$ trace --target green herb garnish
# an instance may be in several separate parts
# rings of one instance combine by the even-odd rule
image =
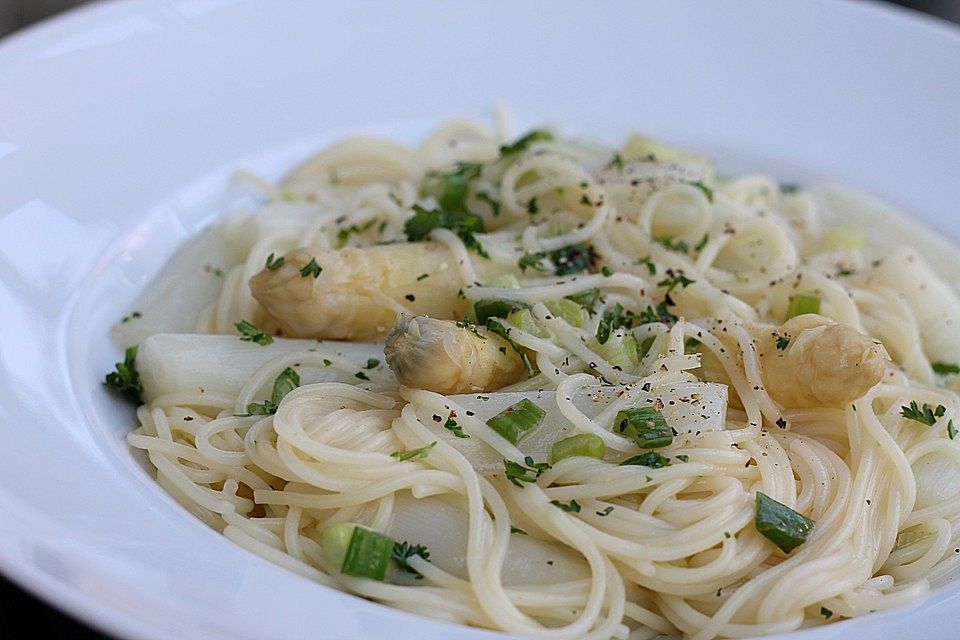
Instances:
[[[271,415],[275,414],[282,399],[289,393],[300,386],[300,378],[297,372],[293,369],[289,367],[281,372],[275,380],[272,392],[270,399],[260,403],[251,403],[247,405],[247,412],[246,416],[255,415]]]
[[[480,216],[462,211],[451,211],[444,209],[427,210],[419,205],[413,205],[414,216],[405,222],[404,231],[409,241],[413,242],[425,239],[433,229],[442,228],[449,229],[457,234],[467,248],[475,251],[483,257],[490,258],[474,234],[485,232],[485,226],[483,220]]]
[[[940,362],[935,362],[931,364],[934,372],[941,375],[960,374],[960,364]]]
[[[938,418],[942,417],[945,413],[946,409],[943,405],[938,405],[935,409],[924,403],[920,408],[916,401],[911,401],[910,406],[902,406],[900,415],[905,418],[919,422],[928,426],[932,426]]]
[[[273,337],[267,334],[251,323],[245,320],[235,323],[236,329],[241,333],[240,340],[245,341],[253,342],[259,345],[264,346],[271,344],[273,341]]]
[[[285,264],[285,259],[282,255],[278,258],[275,258],[275,253],[270,253],[266,260],[265,268],[272,271],[280,268]]]
[[[464,433],[461,426],[452,418],[448,418],[443,425],[446,429],[452,432],[455,437],[460,438],[469,438],[470,436]]]
[[[426,458],[431,450],[436,446],[437,442],[435,441],[418,449],[403,451],[404,452],[397,451],[390,454],[393,457],[402,462],[414,459],[422,459]]]
[[[116,371],[106,374],[103,384],[111,391],[120,395],[125,396],[139,403],[143,392],[143,387],[136,366],[136,358],[139,346],[133,346],[125,349],[124,360],[115,364]]]
[[[315,258],[312,257],[310,261],[300,270],[300,275],[304,278],[312,276],[317,279],[322,271],[322,267],[317,263]]]
[[[519,138],[512,143],[500,146],[500,152],[501,156],[507,156],[519,153],[525,151],[531,143],[538,141],[552,141],[556,138],[553,133],[547,130],[542,129],[538,129],[530,132]]]
[[[428,548],[423,545],[412,545],[407,542],[395,542],[392,550],[391,557],[397,564],[400,570],[414,575],[419,579],[424,578],[418,571],[409,566],[408,561],[412,556],[418,556],[429,562],[430,554]]]
[[[776,348],[780,350],[786,350],[791,342],[791,338],[786,336],[782,336],[777,339],[776,344]]]
[[[567,512],[579,513],[581,511],[581,507],[576,500],[572,500],[568,503],[564,503],[557,500],[551,500],[551,504],[561,509],[562,511]]]
[[[520,482],[534,483],[539,476],[546,470],[550,468],[549,463],[535,463],[531,456],[526,456],[524,462],[526,466],[510,460],[504,460],[505,471],[507,479],[516,486],[522,486]]]
[[[642,466],[652,468],[660,468],[671,465],[669,459],[657,452],[651,451],[630,458],[620,463],[619,466]],[[648,482],[653,480],[651,477],[647,476]]]

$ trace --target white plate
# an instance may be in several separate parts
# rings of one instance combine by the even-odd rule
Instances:
[[[638,128],[712,154],[726,173],[761,169],[793,182],[827,177],[862,187],[903,207],[954,239],[960,238],[960,36],[955,28],[891,8],[853,3],[744,1],[717,3],[440,3],[401,7],[384,4],[170,0],[104,5],[77,11],[0,44],[0,570],[48,600],[114,635],[136,638],[484,638],[494,634],[436,623],[327,589],[284,571],[230,543],[177,506],[135,462],[123,441],[133,416],[104,393],[99,382],[116,358],[105,331],[180,241],[222,211],[226,174],[241,165],[275,176],[314,146],[346,133],[374,131],[411,139],[451,115],[487,118],[497,100],[510,105],[522,125],[554,123],[569,131],[613,139]],[[960,585],[943,588],[915,606],[801,633],[802,638],[831,638],[853,633],[874,638],[953,637],[960,622]]]

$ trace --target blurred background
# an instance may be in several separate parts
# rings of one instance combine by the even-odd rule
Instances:
[[[0,577],[0,640],[23,640],[41,638],[48,640],[107,640],[105,637],[77,623],[35,599]],[[0,38],[17,30],[55,14],[96,0],[0,0]],[[919,11],[960,24],[960,0],[862,0],[886,4],[893,4]]]

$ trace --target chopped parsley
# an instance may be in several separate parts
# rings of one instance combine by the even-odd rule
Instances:
[[[712,189],[706,185],[701,181],[697,181],[693,182],[689,182],[688,184],[701,190],[706,197],[708,201],[712,203],[714,198],[714,193]]]
[[[408,573],[414,574],[419,580],[424,577],[417,571],[408,565],[408,560],[414,556],[418,556],[429,562],[430,554],[428,548],[423,545],[412,545],[407,542],[395,542],[392,550],[391,557],[397,564],[399,569]]]
[[[661,322],[669,325],[677,322],[678,317],[669,311],[667,301],[666,300],[654,306],[648,305],[645,310],[639,315],[643,322],[648,323],[652,323]]]
[[[429,274],[425,273],[420,275],[416,278],[417,281],[421,281],[429,277]]]
[[[322,267],[317,263],[315,258],[312,257],[310,261],[300,270],[300,275],[304,278],[311,276],[317,279],[322,271]]]
[[[555,139],[554,133],[544,129],[536,129],[515,140],[514,142],[500,147],[500,152],[501,156],[508,156],[523,152],[529,147],[531,143],[538,141],[544,141],[549,142]]]
[[[535,372],[533,365],[528,355],[509,335],[509,330],[498,318],[489,318],[486,325],[488,330],[498,335],[504,339],[520,357],[528,373],[528,377],[532,377]]]
[[[482,171],[483,165],[475,162],[458,162],[453,171],[445,173],[437,172],[431,172],[427,174],[421,191],[424,196],[433,196],[438,202],[441,208],[446,211],[459,212],[466,211],[466,200],[468,193],[470,182],[478,177]]]
[[[539,207],[536,196],[528,200],[527,206],[527,210],[529,214],[534,215],[539,212]]]
[[[630,458],[620,463],[619,466],[642,466],[652,468],[660,468],[671,465],[669,459],[657,452],[651,451]]]
[[[486,192],[478,192],[476,195],[477,200],[485,203],[490,206],[493,217],[497,217],[500,215],[501,203],[494,199]]]
[[[791,342],[791,338],[784,336],[779,336],[776,342],[776,348],[780,350],[786,350]]]
[[[342,244],[346,242],[352,234],[360,234],[370,229],[377,223],[376,219],[367,222],[361,225],[353,224],[347,227],[339,229],[337,233],[337,239]]]
[[[604,312],[597,329],[596,338],[599,344],[603,345],[608,341],[612,331],[622,327],[628,329],[632,328],[639,318],[633,311],[625,310],[621,304],[617,303],[611,311]]]
[[[690,248],[687,242],[683,240],[675,240],[672,235],[654,240],[668,250],[687,254]]]
[[[705,233],[699,242],[694,246],[694,250],[698,251],[702,251],[704,247],[708,244],[709,240],[709,233]]]
[[[505,471],[507,479],[516,486],[521,487],[521,482],[534,483],[539,476],[546,470],[550,468],[549,464],[545,462],[541,463],[535,463],[532,457],[528,456],[524,458],[524,466],[518,463],[510,460],[504,460]]]
[[[825,619],[829,619],[833,616],[833,612],[825,607],[821,606],[820,611],[820,615],[822,615]]]
[[[355,373],[355,377],[362,380],[368,381],[370,380],[369,376],[362,371]]]
[[[587,270],[596,262],[597,256],[591,245],[581,243],[570,245],[548,252],[539,252],[522,256],[517,263],[523,272],[528,268],[533,268],[543,271],[549,270],[541,264],[544,259],[549,258],[553,264],[555,275],[562,276],[581,272]]]
[[[940,362],[935,362],[931,364],[934,372],[941,375],[960,374],[960,364]]]
[[[375,368],[380,364],[380,360],[373,358],[369,358],[364,365],[363,368],[369,370]]]
[[[135,363],[138,349],[138,345],[125,349],[124,361],[115,364],[116,371],[106,374],[104,384],[110,391],[129,398],[139,403],[143,392],[143,388]]]
[[[415,214],[405,222],[404,231],[409,241],[414,242],[424,240],[434,229],[441,228],[449,229],[457,234],[467,248],[475,251],[484,258],[490,257],[475,236],[474,233],[482,233],[486,230],[483,219],[478,215],[462,211],[453,211],[445,209],[436,209],[428,210],[416,204],[412,208]]]
[[[271,344],[273,341],[273,337],[269,335],[251,323],[245,320],[241,320],[235,324],[236,329],[241,333],[240,340],[243,341],[253,342],[259,345],[264,346]]]
[[[244,416],[259,415],[270,415],[275,414],[283,398],[289,393],[300,386],[300,377],[294,369],[288,367],[279,374],[275,381],[270,399],[260,403],[251,403],[247,405],[247,414]]]
[[[599,516],[604,517],[609,515],[614,509],[614,507],[612,506],[607,506],[602,512],[600,511],[594,512]]]
[[[905,418],[919,422],[928,426],[933,426],[937,419],[941,417],[945,414],[946,408],[942,405],[938,405],[935,409],[924,403],[920,408],[915,401],[911,401],[910,406],[902,406],[900,415]]]
[[[460,438],[469,438],[470,436],[464,433],[461,426],[452,418],[448,418],[443,425],[443,427],[452,432],[455,437]]]
[[[641,265],[645,265],[650,275],[656,275],[657,271],[657,268],[650,255],[638,260],[636,264]]]
[[[265,268],[272,271],[278,269],[283,266],[285,262],[285,258],[282,256],[275,258],[275,253],[270,253],[266,260]]]
[[[142,317],[142,313],[139,311],[134,311],[130,314],[124,317],[120,320],[121,324],[127,323],[134,319],[138,319]]]
[[[678,286],[685,288],[689,285],[694,283],[695,281],[687,277],[681,272],[676,272],[669,268],[666,273],[668,277],[657,283],[657,287],[666,287],[666,293],[669,294]]]
[[[393,457],[402,462],[414,459],[423,459],[427,457],[430,451],[434,448],[438,441],[435,441],[420,448],[401,452],[397,451],[390,454]]]
[[[613,269],[606,265],[602,267],[601,272],[603,276],[608,277],[612,276],[614,273]]]
[[[529,535],[523,529],[516,527],[511,525],[510,529],[510,533],[512,534]]]
[[[551,504],[566,512],[580,513],[581,507],[576,500],[572,500],[568,503],[564,503],[557,500],[551,500]]]

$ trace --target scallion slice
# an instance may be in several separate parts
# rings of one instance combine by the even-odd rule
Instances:
[[[614,431],[633,439],[639,447],[649,449],[667,446],[672,443],[673,433],[671,428],[667,425],[663,416],[659,411],[651,407],[640,407],[619,411],[615,418],[613,426]]]
[[[527,433],[539,425],[545,415],[546,411],[528,399],[523,399],[495,416],[487,420],[486,424],[511,443],[516,444]]]
[[[578,434],[555,442],[552,446],[550,456],[550,464],[554,464],[558,461],[566,458],[578,456],[602,459],[605,452],[605,444],[601,437],[594,434]]]
[[[576,302],[565,298],[563,299],[546,301],[545,305],[554,316],[562,319],[572,326],[577,327],[583,326],[589,318],[588,313],[584,307]]]
[[[805,294],[798,294],[791,297],[789,303],[786,318],[788,320],[794,317],[805,314],[815,314],[820,312],[821,304],[821,298]]]
[[[363,528],[358,526],[354,528],[341,568],[344,574],[382,581],[385,577],[394,549],[394,540],[378,532]]]
[[[815,522],[761,492],[757,492],[756,497],[755,524],[756,530],[762,535],[778,546],[784,553],[789,553],[794,549],[804,543],[814,526]]]

